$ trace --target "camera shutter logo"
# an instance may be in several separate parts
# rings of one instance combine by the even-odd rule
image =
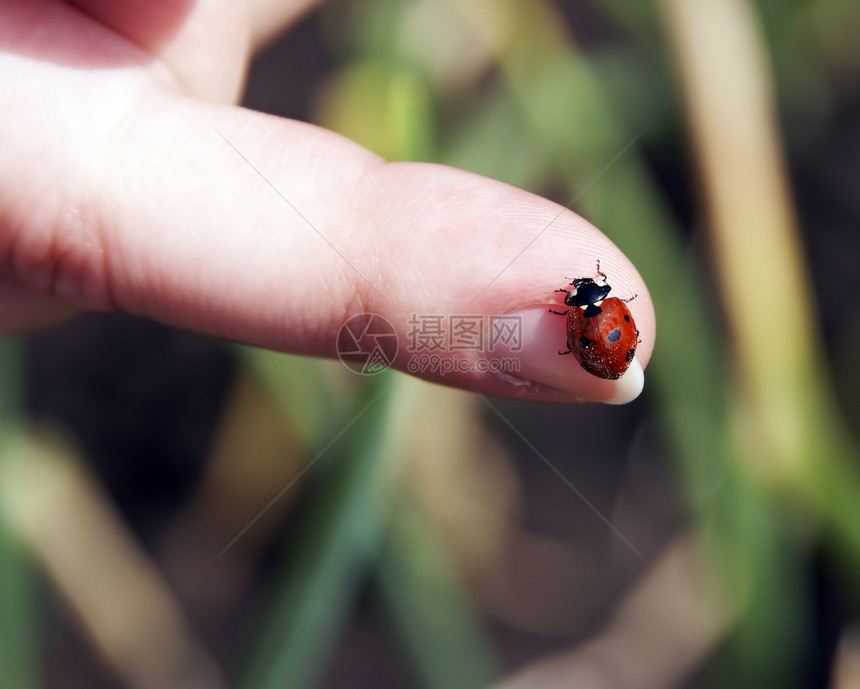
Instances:
[[[396,357],[399,347],[395,329],[388,320],[376,314],[360,314],[347,320],[338,332],[337,343],[337,352],[341,362],[351,370],[362,375],[374,375],[390,367]]]

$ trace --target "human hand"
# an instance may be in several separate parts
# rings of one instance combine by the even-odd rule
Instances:
[[[501,353],[435,351],[441,359],[467,358],[466,371],[419,371],[420,377],[485,393],[545,401],[630,400],[641,390],[641,370],[636,365],[619,381],[600,380],[557,351],[565,348],[565,320],[549,313],[568,277],[593,275],[598,258],[618,296],[639,294],[630,304],[642,338],[635,358],[644,367],[651,356],[655,327],[653,308],[646,287],[633,266],[605,236],[575,214],[530,193],[460,170],[432,164],[388,163],[345,138],[311,125],[235,107],[252,50],[273,27],[287,25],[311,4],[308,0],[283,3],[272,0],[137,3],[125,0],[3,0],[0,13],[0,332],[9,333],[49,324],[80,310],[122,310],[173,325],[272,349],[333,357],[339,328],[354,314],[377,313],[392,323],[401,344],[394,367],[409,369],[409,322],[414,316],[522,314],[522,350]],[[471,364],[487,356],[513,358],[520,369],[514,376],[479,372]]]

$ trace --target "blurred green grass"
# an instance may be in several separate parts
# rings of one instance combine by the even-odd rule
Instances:
[[[39,579],[24,544],[0,507],[0,686],[33,689],[39,685],[41,652],[40,631]],[[19,340],[9,339],[0,342],[0,443],[0,495],[5,495],[6,467],[23,423],[24,375],[23,345]]]

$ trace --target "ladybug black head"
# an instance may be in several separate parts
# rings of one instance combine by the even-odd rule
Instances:
[[[564,299],[564,303],[569,306],[578,307],[586,307],[597,302],[604,300],[610,292],[611,288],[608,284],[595,282],[592,278],[580,278],[575,280],[571,283],[574,288]]]

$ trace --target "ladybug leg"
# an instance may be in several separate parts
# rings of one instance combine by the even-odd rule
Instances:
[[[626,299],[622,299],[623,302],[628,303],[634,300],[638,295],[639,294],[635,294],[631,297]]]
[[[564,316],[567,315],[568,311],[560,312],[562,311],[549,310],[549,312],[554,314],[556,315],[560,315]],[[570,295],[570,291],[563,289],[558,289],[554,291],[557,292],[561,292],[567,294],[568,296]]]
[[[596,266],[596,275],[601,278],[604,282],[607,280],[607,275],[603,272],[600,269],[600,261],[601,260],[597,259]]]
[[[559,355],[563,355],[572,354],[572,350],[569,349],[565,351],[561,351],[561,349],[558,353]]]

